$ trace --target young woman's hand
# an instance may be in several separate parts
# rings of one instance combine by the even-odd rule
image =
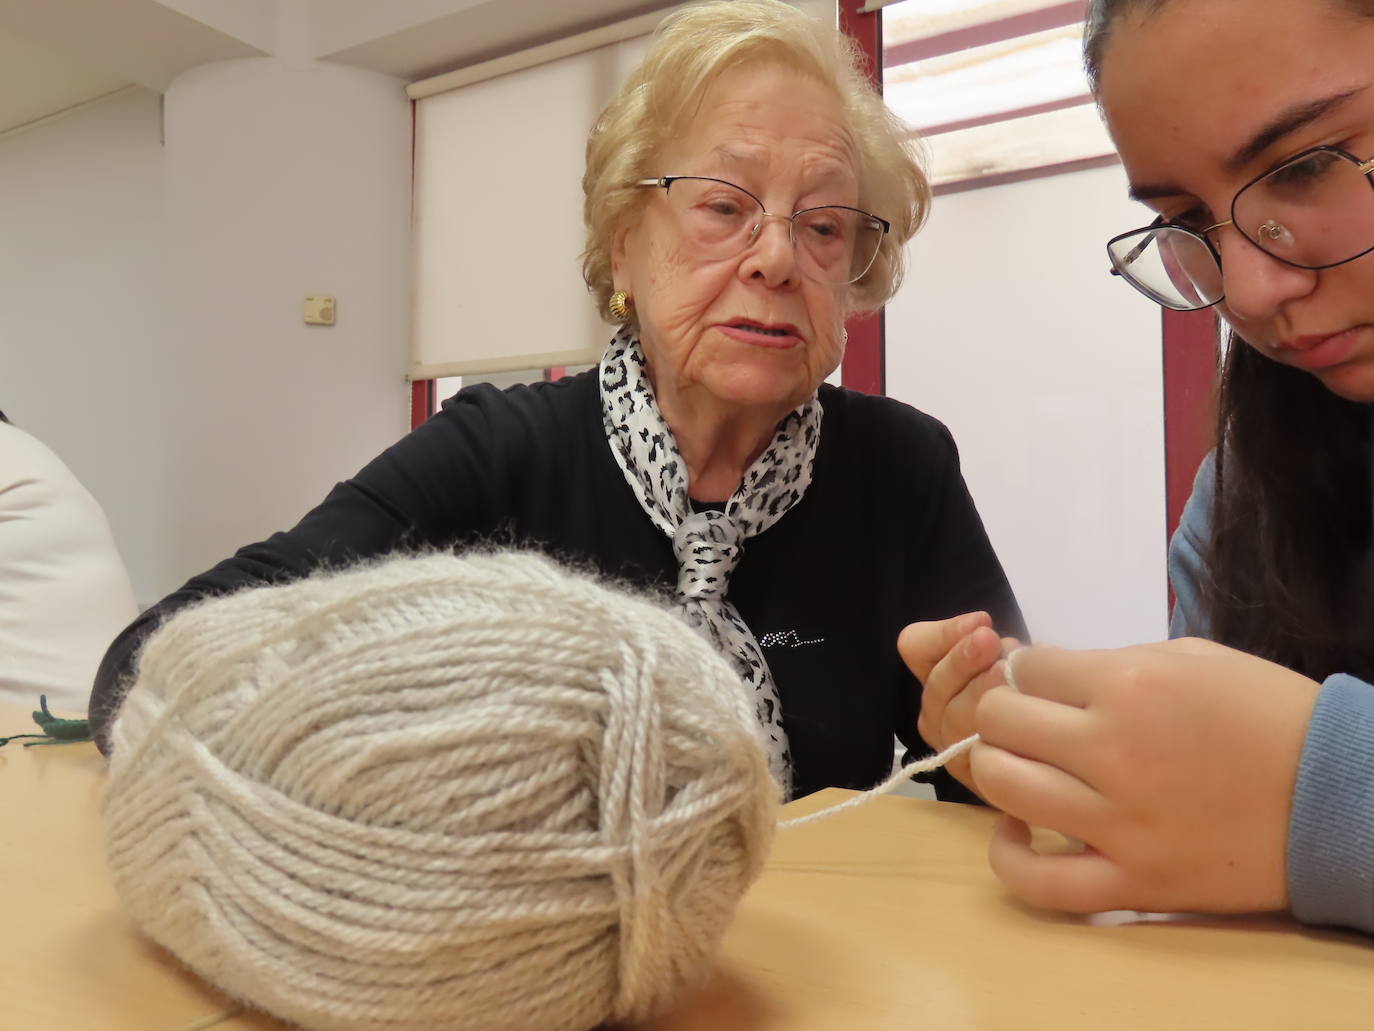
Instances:
[[[999,639],[986,612],[974,612],[939,621],[919,622],[907,626],[898,637],[898,649],[904,661],[923,685],[922,705],[917,728],[929,747],[940,751],[974,733],[974,715],[979,700],[990,687],[1002,683],[1001,655],[1019,644],[1013,638]],[[949,763],[948,770],[972,791],[978,790],[970,773],[967,752]]]
[[[1187,639],[1117,650],[1080,652],[1040,647],[1022,650],[1011,660],[1014,684],[986,690],[976,710],[982,741],[971,753],[972,773],[982,797],[1003,811],[989,851],[992,868],[1014,894],[1034,905],[1080,912],[1111,910],[1240,912],[1286,909],[1288,902],[1285,859],[1291,802],[1306,731],[1320,685],[1290,670],[1211,642]],[[1087,848],[1079,855],[1041,855],[1030,848],[1028,824],[1047,827],[1081,840]]]

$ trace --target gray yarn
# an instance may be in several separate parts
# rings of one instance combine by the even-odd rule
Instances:
[[[116,889],[138,926],[202,976],[255,1007],[318,1031],[583,1031],[603,1022],[644,1020],[702,977],[741,896],[763,867],[779,805],[749,699],[732,668],[672,612],[526,554],[409,557],[218,599],[179,613],[151,638],[112,732],[113,750],[104,805],[107,854]]]

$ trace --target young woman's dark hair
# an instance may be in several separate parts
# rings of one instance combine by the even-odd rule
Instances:
[[[1212,537],[1203,554],[1209,577],[1203,581],[1201,602],[1214,640],[1284,665],[1320,682],[1333,672],[1346,672],[1367,680],[1374,676],[1374,638],[1367,625],[1374,603],[1360,584],[1367,579],[1363,556],[1371,541],[1371,499],[1370,406],[1338,398],[1310,374],[1270,360],[1232,336],[1217,388],[1215,498],[1211,515]],[[1172,0],[1091,0],[1084,49],[1088,74],[1095,91],[1113,27],[1124,15],[1147,18]],[[1374,18],[1374,0],[1312,0],[1337,3]]]
[[[1370,407],[1339,398],[1308,373],[1272,361],[1235,338],[1231,340],[1218,387],[1215,497],[1211,518],[1213,536],[1203,555],[1210,575],[1202,584],[1202,603],[1215,640],[1281,664],[1319,681],[1338,671],[1369,680],[1374,673],[1374,642],[1367,624],[1372,610],[1363,561],[1371,540]]]
[[[1089,0],[1084,37],[1084,58],[1087,74],[1094,93],[1097,91],[1103,53],[1109,40],[1113,26],[1124,15],[1129,13],[1141,17],[1147,17],[1165,5],[1170,0]]]
[[[1102,59],[1114,26],[1121,17],[1128,14],[1141,18],[1146,18],[1168,5],[1172,0],[1089,0],[1087,12],[1084,42],[1084,56],[1086,69],[1092,88],[1096,92],[1100,75]],[[1374,17],[1374,0],[1313,0],[1314,3],[1333,2],[1358,15]]]

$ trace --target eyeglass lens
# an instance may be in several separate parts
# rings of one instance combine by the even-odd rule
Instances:
[[[825,206],[800,211],[791,218],[791,237],[801,272],[819,281],[839,285],[856,281],[870,268],[881,244],[882,226],[874,218],[847,207]],[[727,183],[709,179],[685,178],[674,180],[666,191],[686,242],[710,260],[730,258],[747,248],[761,229],[764,210],[751,195]]]
[[[1208,245],[1201,237],[1186,231],[1166,226],[1142,231],[1110,242],[1109,249],[1113,264],[1122,276],[1157,302],[1167,307],[1182,310],[1206,307],[1223,297],[1221,271]]]
[[[1297,156],[1243,189],[1234,199],[1231,214],[1236,228],[1261,250],[1295,267],[1318,269],[1341,264],[1374,249],[1374,183],[1353,160],[1334,151],[1320,150]],[[1177,227],[1161,226],[1138,231],[1109,242],[1108,249],[1114,268],[1138,289],[1166,307],[1185,310],[1206,307],[1224,297],[1221,269],[1215,252],[1200,235]]]
[[[1374,185],[1352,160],[1332,151],[1314,151],[1281,166],[1238,194],[1233,205],[1233,218],[1238,229],[1265,252],[1300,267],[1321,268],[1349,260],[1374,246]]]

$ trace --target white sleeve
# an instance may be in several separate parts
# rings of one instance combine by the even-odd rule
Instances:
[[[36,705],[39,694],[47,694],[51,708],[66,713],[84,713],[96,667],[110,641],[138,614],[132,588],[103,510],[54,453],[34,438],[11,425],[0,423],[0,699]]]

